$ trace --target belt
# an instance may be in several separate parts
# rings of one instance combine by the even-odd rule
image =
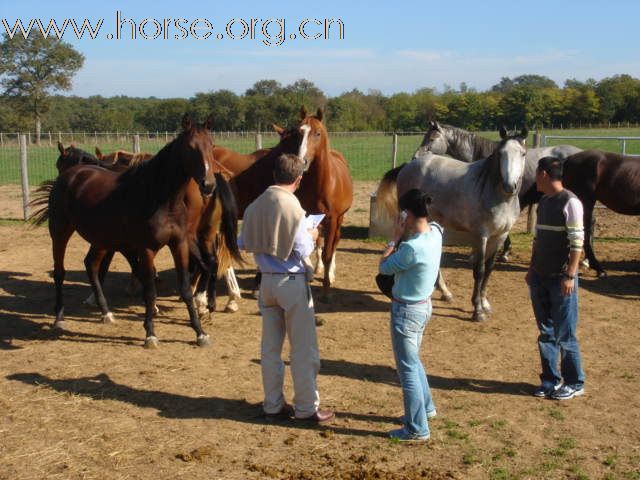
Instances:
[[[285,276],[294,275],[303,275],[306,273],[304,272],[261,272],[261,274],[266,275],[287,275]]]
[[[430,299],[430,297],[427,299],[415,302],[407,302],[399,300],[395,298],[392,299],[392,301],[400,304],[407,305],[413,305],[424,304],[429,303]]]

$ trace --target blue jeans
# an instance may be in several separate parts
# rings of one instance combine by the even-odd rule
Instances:
[[[565,384],[578,388],[583,386],[585,378],[582,368],[580,351],[576,333],[578,321],[578,279],[576,275],[573,293],[568,296],[562,295],[561,284],[562,277],[559,275],[544,277],[532,272],[529,288],[534,313],[539,331],[538,343],[542,367],[541,381],[543,387],[548,388],[555,386],[563,380]],[[558,371],[558,359],[560,355],[560,371]]]
[[[419,354],[424,329],[431,316],[432,308],[430,301],[426,303],[409,305],[393,301],[391,311],[391,336],[397,370],[402,389],[405,413],[404,418],[404,428],[408,433],[421,436],[429,435],[429,430],[426,413],[435,409],[424,367],[421,362]]]

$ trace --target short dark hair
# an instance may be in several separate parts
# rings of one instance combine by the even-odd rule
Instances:
[[[431,202],[431,198],[420,190],[414,188],[404,193],[399,200],[399,206],[401,210],[406,210],[412,213],[416,217],[428,217],[428,206]]]
[[[274,179],[277,184],[288,185],[293,184],[297,178],[303,174],[304,170],[304,163],[299,156],[292,154],[281,154],[276,160],[274,168]]]
[[[543,171],[547,173],[552,180],[557,180],[561,181],[563,174],[563,169],[562,162],[558,158],[550,156],[540,158],[537,168],[537,172]]]

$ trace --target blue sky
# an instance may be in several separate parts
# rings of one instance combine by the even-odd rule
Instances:
[[[36,17],[46,23],[53,17],[60,25],[65,18],[104,20],[98,39],[75,40],[70,29],[64,37],[86,56],[85,65],[74,81],[72,95],[188,97],[197,92],[226,88],[241,94],[257,80],[271,78],[287,84],[301,78],[309,79],[331,96],[356,88],[363,90],[378,89],[387,94],[427,87],[442,89],[445,84],[456,87],[462,82],[483,91],[504,77],[530,73],[548,76],[560,84],[567,78],[600,78],[624,72],[640,78],[640,37],[638,33],[640,2],[631,0],[617,1],[558,1],[540,0],[526,4],[510,1],[370,1],[221,1],[173,1],[101,2],[73,1],[39,2],[28,0],[13,2],[3,1],[0,17],[12,25],[18,17],[25,23]],[[255,40],[215,39],[216,33],[224,33],[225,24],[233,19],[285,19],[286,34],[295,33],[302,19],[342,19],[346,38],[339,40],[334,29],[330,40],[287,40],[280,46],[264,46],[259,30]],[[145,19],[185,18],[190,22],[202,17],[212,22],[214,34],[207,40],[173,38],[179,31],[170,23],[169,40],[107,39],[107,34],[115,31],[117,10],[139,24]],[[305,30],[311,34],[321,31],[310,23]],[[150,22],[145,32],[151,37],[155,29]],[[272,23],[270,33],[275,36],[277,25]]]

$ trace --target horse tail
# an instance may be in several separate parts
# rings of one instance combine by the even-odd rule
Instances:
[[[240,264],[245,264],[237,243],[238,211],[237,203],[229,184],[221,173],[216,173],[216,190],[215,188],[216,201],[220,202],[222,209],[220,232],[216,236],[216,254],[218,261],[218,272],[220,277],[231,266],[233,261],[235,261]]]
[[[54,190],[55,180],[47,180],[39,185],[34,194],[33,198],[29,203],[29,207],[36,209],[33,212],[29,217],[29,221],[36,225],[41,225],[49,220],[49,213],[50,199]]]
[[[405,165],[405,163],[385,173],[380,183],[376,193],[376,203],[379,207],[379,211],[386,212],[391,217],[395,217],[398,211],[397,178],[399,173]],[[384,207],[381,211],[380,207]]]

